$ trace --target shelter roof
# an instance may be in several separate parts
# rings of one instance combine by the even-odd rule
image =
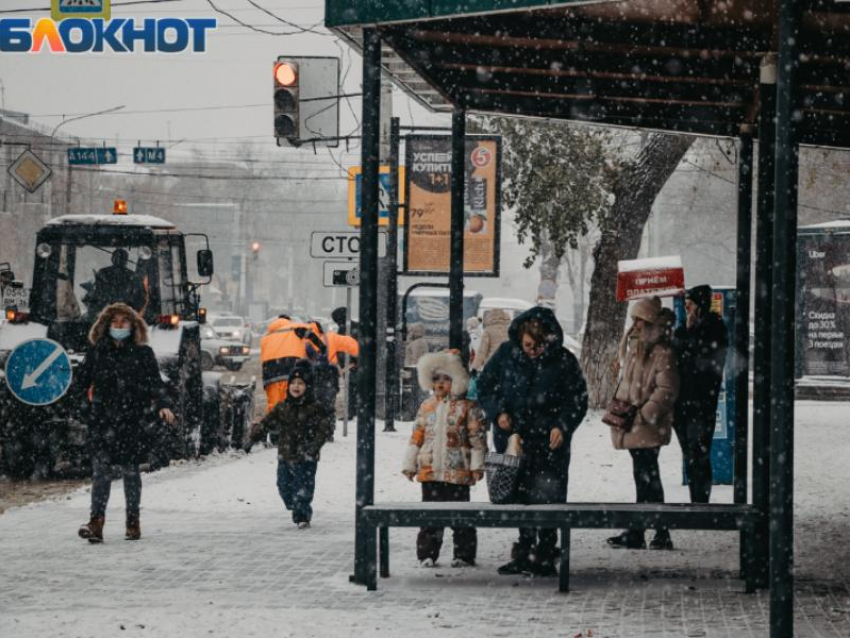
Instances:
[[[776,0],[641,0],[585,2],[542,2],[538,0],[384,0],[326,0],[326,23],[359,48],[364,27],[375,26],[381,32],[385,46],[382,58],[385,68],[403,89],[434,110],[448,110],[461,103],[471,110],[573,120],[710,135],[733,136],[756,124],[760,105],[759,84],[761,61],[777,49],[778,17]],[[801,0],[804,10],[799,76],[800,131],[802,143],[838,146],[850,146],[850,3],[833,0]]]

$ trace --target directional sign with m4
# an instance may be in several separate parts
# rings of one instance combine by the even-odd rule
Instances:
[[[86,165],[117,164],[117,152],[115,147],[73,147],[67,149],[68,159],[68,164],[72,166],[77,165]]]
[[[164,164],[166,160],[166,149],[158,147],[135,147],[133,153],[133,159],[135,164]]]

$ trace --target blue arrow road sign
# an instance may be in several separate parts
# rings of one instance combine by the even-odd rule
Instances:
[[[166,149],[158,147],[135,147],[133,154],[134,163],[139,164],[164,164],[166,160]]]
[[[117,152],[115,147],[73,147],[67,149],[68,161],[68,165],[86,165],[117,164]]]
[[[72,368],[69,356],[60,344],[50,339],[32,339],[22,343],[13,350],[7,361],[5,370],[7,385],[16,398],[29,405],[41,406],[53,403],[65,395],[72,381]]]

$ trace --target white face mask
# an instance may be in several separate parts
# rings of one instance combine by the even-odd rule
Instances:
[[[109,332],[110,336],[114,339],[118,341],[122,341],[129,337],[131,333],[131,328],[120,328],[110,327]]]

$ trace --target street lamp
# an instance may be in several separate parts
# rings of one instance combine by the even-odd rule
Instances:
[[[100,115],[111,113],[125,108],[125,105],[120,105],[112,108],[73,117],[62,121],[54,128],[51,134],[51,137],[55,137],[56,132],[63,126],[68,123]]]

